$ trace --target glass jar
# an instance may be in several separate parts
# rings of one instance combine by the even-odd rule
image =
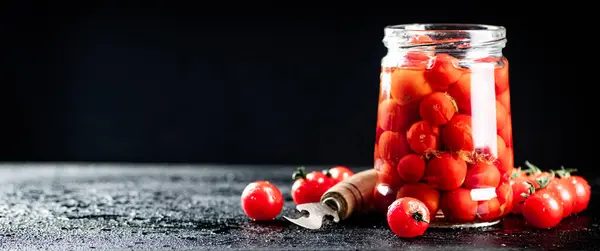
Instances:
[[[375,207],[383,211],[398,197],[414,197],[424,202],[432,215],[437,215],[431,224],[456,226],[483,225],[496,222],[503,216],[510,212],[512,207],[512,191],[508,180],[514,167],[510,95],[508,80],[508,60],[501,54],[506,42],[506,28],[499,26],[468,24],[406,24],[385,27],[384,45],[389,49],[382,61],[381,68],[376,140],[374,154],[377,173],[377,184],[374,191]]]

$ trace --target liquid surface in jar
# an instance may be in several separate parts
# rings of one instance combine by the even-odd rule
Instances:
[[[446,219],[457,222],[492,221],[510,212],[512,205],[512,191],[508,181],[514,167],[510,102],[510,92],[508,82],[508,60],[504,58],[485,57],[465,64],[449,54],[439,53],[435,54],[414,52],[404,54],[397,67],[382,67],[377,122],[377,134],[374,152],[375,166],[378,176],[378,185],[374,192],[377,207],[384,211],[397,197],[412,197],[420,199],[432,211],[442,210]]]

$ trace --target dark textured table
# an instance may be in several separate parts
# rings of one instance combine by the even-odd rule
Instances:
[[[269,180],[279,186],[286,198],[284,213],[294,213],[294,206],[289,194],[293,167],[206,166],[158,165],[5,165],[0,166],[0,249],[47,250],[155,250],[292,249],[361,250],[365,249],[450,250],[466,249],[471,250],[516,249],[600,250],[600,221],[597,213],[600,197],[594,192],[591,206],[584,214],[566,219],[557,228],[550,230],[531,230],[523,227],[518,217],[507,217],[502,224],[483,229],[447,230],[430,230],[421,238],[406,240],[395,237],[383,221],[375,216],[362,217],[337,224],[332,223],[317,231],[300,228],[279,217],[275,221],[259,223],[249,221],[241,211],[239,197],[246,184],[255,180]],[[595,180],[590,180],[594,191],[598,191]]]

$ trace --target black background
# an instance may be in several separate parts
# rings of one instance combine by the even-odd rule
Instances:
[[[560,26],[573,28],[574,20],[565,18],[565,6],[546,6],[541,18],[533,16],[541,11],[510,3],[460,4],[424,2],[409,7],[407,2],[344,2],[300,7],[297,2],[280,2],[276,5],[231,2],[192,4],[176,1],[152,2],[108,1],[92,4],[86,1],[65,3],[22,0],[7,4],[1,9],[4,34],[2,82],[0,96],[2,119],[0,126],[0,161],[82,161],[173,162],[300,165],[323,164],[370,165],[372,161],[379,82],[380,61],[387,51],[381,42],[384,25],[418,22],[452,22],[502,25],[507,28],[508,42],[504,52],[510,61],[514,136],[516,165],[528,160],[545,168],[576,167],[593,174],[578,158],[584,149],[576,143],[590,136],[577,126],[575,97],[583,92],[573,92],[572,60],[555,38]]]

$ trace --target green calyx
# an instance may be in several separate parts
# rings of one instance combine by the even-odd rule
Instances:
[[[430,221],[425,219],[423,214],[418,211],[414,211],[412,214],[412,218],[416,220],[417,222],[421,222],[430,223],[428,222]]]
[[[293,180],[304,179],[306,178],[306,174],[307,174],[305,167],[301,166],[297,168],[296,169],[292,176]]]

